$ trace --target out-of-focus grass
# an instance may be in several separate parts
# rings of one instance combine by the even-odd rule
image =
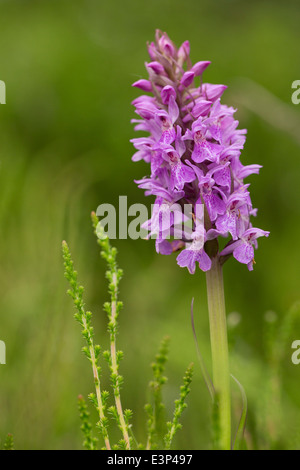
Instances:
[[[250,178],[253,203],[259,210],[256,225],[272,232],[270,238],[261,242],[253,274],[232,260],[225,267],[227,312],[238,311],[241,316],[232,351],[232,370],[245,387],[249,400],[249,430],[254,447],[269,446],[264,430],[270,421],[263,413],[266,396],[271,399],[268,381],[270,367],[264,352],[264,312],[273,309],[281,319],[299,297],[299,254],[298,235],[300,227],[299,182],[300,171],[299,143],[285,131],[274,127],[272,121],[273,109],[264,109],[264,117],[250,110],[239,97],[250,93],[244,77],[261,85],[296,112],[300,109],[291,104],[291,82],[300,78],[297,45],[299,41],[299,2],[192,1],[185,4],[179,1],[156,0],[141,3],[136,0],[110,2],[66,0],[28,1],[9,0],[0,2],[1,78],[7,85],[7,104],[0,107],[0,184],[1,264],[0,337],[7,345],[7,366],[0,366],[0,436],[13,432],[16,448],[78,448],[81,444],[76,395],[89,393],[93,387],[91,375],[82,353],[80,332],[72,317],[73,308],[67,296],[60,251],[62,239],[67,239],[86,290],[86,302],[95,314],[95,330],[101,344],[107,345],[106,322],[101,306],[106,299],[104,268],[90,225],[90,212],[103,202],[117,204],[119,195],[128,195],[129,204],[144,201],[143,193],[132,182],[147,173],[146,165],[131,163],[133,130],[130,123],[133,113],[130,103],[137,95],[130,83],[145,75],[143,64],[147,59],[146,40],[152,40],[156,28],[164,29],[177,44],[188,38],[191,43],[193,60],[213,60],[205,75],[205,81],[230,85],[223,102],[237,106],[241,126],[248,128],[248,138],[242,160],[245,164],[258,163],[264,166],[260,175]],[[165,398],[170,414],[180,379],[188,363],[197,360],[190,322],[190,300],[195,297],[196,327],[202,352],[210,367],[205,278],[200,272],[192,276],[176,266],[175,257],[161,257],[156,254],[152,242],[124,240],[115,243],[119,250],[119,263],[126,273],[120,289],[125,305],[120,321],[121,334],[119,342],[126,355],[121,372],[125,375],[124,404],[136,411],[134,425],[141,440],[144,435],[146,388],[151,375],[150,363],[164,334],[171,335],[171,349]],[[298,368],[290,362],[290,342],[300,337],[298,327],[290,335],[282,361],[283,407],[277,446],[284,448],[298,447],[300,399],[298,392]],[[197,369],[182,430],[177,436],[179,448],[209,448],[209,397]]]

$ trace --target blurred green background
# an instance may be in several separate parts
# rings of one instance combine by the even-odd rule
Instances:
[[[67,295],[61,256],[61,240],[68,241],[81,282],[85,285],[86,305],[93,311],[96,336],[102,347],[107,348],[106,319],[101,306],[107,298],[104,264],[91,229],[90,212],[103,202],[117,204],[119,195],[127,195],[129,203],[153,202],[132,182],[148,173],[144,163],[132,163],[133,109],[130,103],[139,93],[130,86],[133,81],[145,77],[144,62],[148,60],[146,42],[153,40],[156,27],[166,31],[178,46],[187,38],[191,44],[192,61],[211,60],[212,64],[205,73],[205,81],[229,85],[222,102],[237,107],[240,126],[248,128],[248,139],[241,159],[244,164],[258,163],[264,166],[259,176],[250,176],[253,205],[259,208],[256,225],[271,232],[270,238],[260,242],[254,271],[250,274],[245,266],[230,259],[224,270],[227,309],[229,320],[232,373],[244,384],[249,402],[247,436],[249,448],[300,448],[300,367],[291,363],[291,342],[300,338],[299,322],[285,321],[293,305],[299,299],[300,163],[300,107],[291,103],[291,83],[300,78],[299,55],[299,1],[177,0],[126,1],[74,0],[0,0],[0,79],[6,82],[8,104],[0,106],[0,214],[1,234],[0,257],[0,338],[7,346],[7,365],[0,366],[0,438],[12,432],[18,449],[80,449],[82,440],[77,409],[77,395],[93,392],[92,373],[81,351],[82,341],[79,327],[73,319],[73,304]],[[190,321],[190,300],[195,297],[195,321],[200,348],[210,370],[209,332],[204,274],[199,271],[193,276],[177,266],[175,256],[165,257],[156,255],[153,241],[120,240],[115,242],[119,252],[119,263],[126,273],[121,285],[121,297],[125,305],[120,320],[119,346],[126,354],[120,371],[125,377],[123,404],[134,410],[134,431],[139,441],[145,440],[145,415],[143,407],[148,398],[147,386],[151,376],[150,364],[164,335],[171,336],[170,355],[166,373],[169,379],[164,391],[167,417],[171,416],[185,368],[191,361],[195,361],[195,377],[183,420],[184,428],[178,434],[175,444],[180,449],[210,449],[210,400],[199,370]],[[233,417],[236,425],[241,407],[239,391],[233,383]],[[273,337],[278,324],[282,332],[281,353],[275,355]],[[110,387],[104,365],[104,386]]]

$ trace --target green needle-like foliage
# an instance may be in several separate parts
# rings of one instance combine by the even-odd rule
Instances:
[[[190,391],[190,385],[192,380],[193,372],[193,363],[188,368],[183,379],[183,384],[180,388],[180,395],[179,399],[175,401],[175,408],[172,422],[167,422],[168,431],[164,439],[166,450],[170,449],[172,444],[173,439],[176,433],[182,426],[179,421],[184,410],[187,406],[186,399]]]
[[[123,357],[123,352],[117,350],[116,341],[118,329],[118,317],[123,305],[118,299],[119,285],[123,272],[118,268],[117,259],[117,251],[111,244],[96,216],[92,212],[92,222],[101,250],[101,255],[105,260],[107,264],[106,278],[108,279],[108,288],[110,296],[110,301],[104,303],[104,309],[108,317],[108,331],[110,339],[110,349],[103,352],[103,357],[109,365],[111,383],[114,397],[114,404],[109,406],[109,392],[101,390],[101,369],[99,363],[101,350],[100,346],[94,344],[94,332],[91,324],[92,313],[85,310],[83,299],[84,288],[79,284],[78,279],[67,243],[63,242],[62,247],[65,270],[65,276],[71,286],[67,293],[73,298],[76,309],[75,318],[81,326],[85,344],[83,351],[92,366],[95,389],[95,393],[89,394],[88,398],[98,412],[99,419],[96,425],[102,435],[107,450],[129,450],[133,448],[146,449],[170,448],[176,431],[182,427],[179,421],[183,411],[187,405],[185,401],[190,389],[190,385],[192,377],[192,365],[188,368],[184,377],[184,383],[180,390],[180,397],[175,402],[175,409],[172,422],[165,424],[164,414],[165,408],[162,399],[162,388],[167,380],[164,374],[168,354],[169,338],[164,338],[154,362],[152,363],[153,379],[150,383],[150,389],[152,393],[152,400],[145,407],[148,416],[147,427],[147,443],[145,448],[135,439],[131,426],[132,411],[128,409],[123,410],[121,399],[121,390],[123,383],[123,378],[119,372],[120,363]],[[96,450],[97,439],[93,438],[88,409],[85,401],[81,395],[78,400],[79,411],[82,424],[81,428],[84,435],[84,447],[89,450]],[[115,444],[111,444],[108,433],[108,414],[115,420],[122,434],[121,439]]]
[[[165,337],[161,343],[159,351],[155,358],[155,360],[151,365],[154,378],[149,384],[152,395],[153,402],[146,404],[145,409],[148,417],[147,426],[148,435],[147,440],[147,449],[155,448],[154,443],[158,443],[162,437],[164,422],[164,413],[165,407],[162,401],[162,387],[167,382],[167,378],[164,376],[165,366],[168,358],[169,344],[169,337]]]
[[[122,376],[119,373],[120,362],[123,357],[123,351],[117,351],[116,340],[118,329],[118,316],[123,306],[122,302],[118,301],[119,284],[123,274],[122,270],[118,268],[117,259],[117,252],[116,248],[111,246],[109,239],[103,232],[103,228],[99,222],[95,213],[91,213],[92,221],[95,233],[98,239],[98,243],[101,248],[101,255],[105,260],[107,264],[106,278],[108,279],[109,285],[110,302],[104,303],[104,309],[108,316],[108,330],[110,337],[110,351],[106,351],[104,356],[109,365],[111,382],[115,400],[115,406],[110,408],[110,412],[115,419],[124,438],[120,441],[120,448],[130,449],[132,444],[129,434],[129,417],[130,413],[125,414],[122,407],[120,391],[124,381]]]
[[[83,433],[85,440],[84,438],[83,446],[88,450],[97,450],[97,439],[93,437],[92,432],[92,426],[89,421],[90,415],[89,411],[88,413],[88,408],[84,399],[81,395],[78,398],[78,407],[80,415],[81,423],[82,421],[81,429]]]
[[[84,288],[78,283],[77,272],[75,271],[69,248],[66,242],[64,240],[62,247],[65,270],[65,276],[69,283],[71,288],[68,290],[68,294],[72,297],[76,308],[75,318],[81,326],[82,330],[82,334],[86,342],[86,346],[82,349],[92,366],[96,395],[93,395],[91,399],[96,408],[99,415],[99,421],[97,425],[104,439],[106,448],[110,450],[110,444],[108,434],[108,421],[105,414],[106,411],[105,400],[103,400],[103,392],[101,392],[100,375],[100,368],[98,364],[101,347],[97,345],[94,345],[94,336],[93,329],[91,325],[92,312],[86,312],[84,307],[83,296]]]

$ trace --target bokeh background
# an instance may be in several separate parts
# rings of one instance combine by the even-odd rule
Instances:
[[[113,0],[0,0],[0,79],[7,83],[7,104],[0,107],[0,213],[1,233],[0,256],[0,338],[7,346],[7,365],[0,365],[0,437],[13,432],[17,449],[80,449],[82,440],[77,409],[77,395],[93,392],[92,375],[86,359],[81,353],[82,341],[79,327],[73,319],[73,305],[66,292],[61,255],[61,241],[66,238],[71,249],[80,280],[84,284],[86,305],[94,312],[95,335],[103,348],[107,348],[106,319],[101,307],[107,297],[104,263],[91,228],[90,212],[103,202],[117,205],[119,195],[127,195],[129,203],[144,202],[152,204],[132,182],[147,173],[145,163],[132,163],[133,148],[128,140],[134,136],[131,120],[134,116],[131,101],[139,94],[130,84],[145,75],[144,63],[147,59],[146,42],[153,40],[155,28],[165,30],[177,45],[189,39],[193,61],[211,60],[212,64],[205,73],[205,81],[229,85],[222,102],[237,107],[240,126],[248,128],[248,138],[242,157],[243,164],[258,163],[264,166],[260,174],[249,177],[254,206],[258,207],[257,226],[270,231],[272,236],[260,242],[254,271],[250,274],[246,267],[232,260],[225,265],[224,273],[231,351],[231,370],[244,386],[248,397],[249,410],[246,436],[249,448],[300,448],[300,367],[291,363],[291,342],[300,338],[297,304],[299,299],[300,167],[300,106],[291,104],[292,82],[300,78],[299,55],[300,1],[176,0],[127,1]],[[134,411],[134,431],[139,442],[145,440],[145,402],[149,399],[148,384],[151,379],[151,363],[162,338],[167,334],[171,337],[169,360],[166,371],[169,380],[164,390],[167,418],[171,416],[184,371],[190,362],[195,362],[195,376],[183,420],[184,426],[176,438],[175,446],[180,449],[207,449],[211,447],[210,399],[201,376],[190,321],[190,302],[195,297],[195,322],[200,348],[210,370],[209,332],[204,274],[199,271],[193,276],[177,266],[175,256],[165,257],[157,255],[152,241],[117,240],[119,263],[125,272],[120,294],[125,306],[120,318],[119,346],[126,354],[120,370],[125,377],[123,403]],[[233,420],[237,424],[242,404],[238,388],[233,384]],[[110,387],[104,364],[104,387]],[[274,343],[278,331],[281,340]]]

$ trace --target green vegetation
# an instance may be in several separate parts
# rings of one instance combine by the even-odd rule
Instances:
[[[94,438],[102,439],[94,427],[100,416],[90,404],[88,421],[83,402],[80,406],[81,421],[77,411],[79,394],[87,398],[93,388],[93,376],[82,351],[82,338],[73,317],[61,260],[61,241],[67,240],[85,288],[85,302],[92,311],[95,339],[105,351],[110,347],[106,316],[101,307],[107,300],[107,287],[90,225],[90,214],[101,203],[117,204],[119,195],[128,195],[128,203],[144,202],[144,197],[132,180],[145,176],[146,165],[131,162],[133,129],[130,120],[135,117],[130,102],[138,95],[130,83],[145,76],[143,63],[147,60],[146,42],[152,40],[156,27],[164,30],[178,43],[190,39],[193,60],[211,60],[212,64],[206,73],[207,82],[228,84],[223,101],[237,107],[240,126],[248,129],[247,143],[241,159],[244,164],[257,163],[263,165],[260,176],[249,177],[254,206],[259,208],[256,224],[272,233],[257,254],[253,273],[231,260],[224,267],[226,309],[229,315],[238,313],[239,323],[229,324],[230,370],[246,390],[248,413],[245,440],[248,449],[300,449],[300,367],[291,362],[291,343],[300,337],[299,311],[296,302],[300,299],[299,282],[300,253],[298,239],[300,228],[299,206],[300,144],[299,135],[300,107],[291,103],[291,83],[299,78],[299,2],[224,0],[193,0],[186,6],[179,0],[128,1],[125,8],[121,1],[37,0],[2,0],[0,20],[1,78],[6,84],[6,104],[0,106],[0,223],[1,229],[0,262],[0,339],[6,343],[6,365],[0,365],[0,435],[2,448],[8,433],[14,435],[14,447],[21,449],[77,449],[82,447],[82,426],[87,447],[96,446]],[[201,374],[190,318],[191,299],[195,297],[194,318],[199,348],[210,374],[211,368],[205,277],[199,270],[194,276],[176,266],[175,257],[156,255],[153,241],[112,240],[119,253],[118,260],[126,274],[120,286],[120,297],[125,304],[119,319],[118,349],[124,351],[122,401],[134,413],[130,421],[139,442],[147,442],[145,402],[154,405],[147,395],[147,385],[152,379],[149,365],[162,338],[167,335],[171,338],[166,382],[161,389],[165,420],[172,422],[179,383],[187,364],[194,363],[193,381],[187,409],[182,416],[183,431],[176,433],[172,446],[181,449],[211,448],[212,434],[218,434],[211,427],[211,400]],[[240,389],[232,381],[233,431],[237,428],[244,404]],[[103,389],[108,391],[111,385],[109,369],[104,361]],[[120,440],[120,428],[112,429],[112,443]],[[91,435],[87,422],[94,426]],[[286,322],[287,316],[292,322],[292,328]]]

